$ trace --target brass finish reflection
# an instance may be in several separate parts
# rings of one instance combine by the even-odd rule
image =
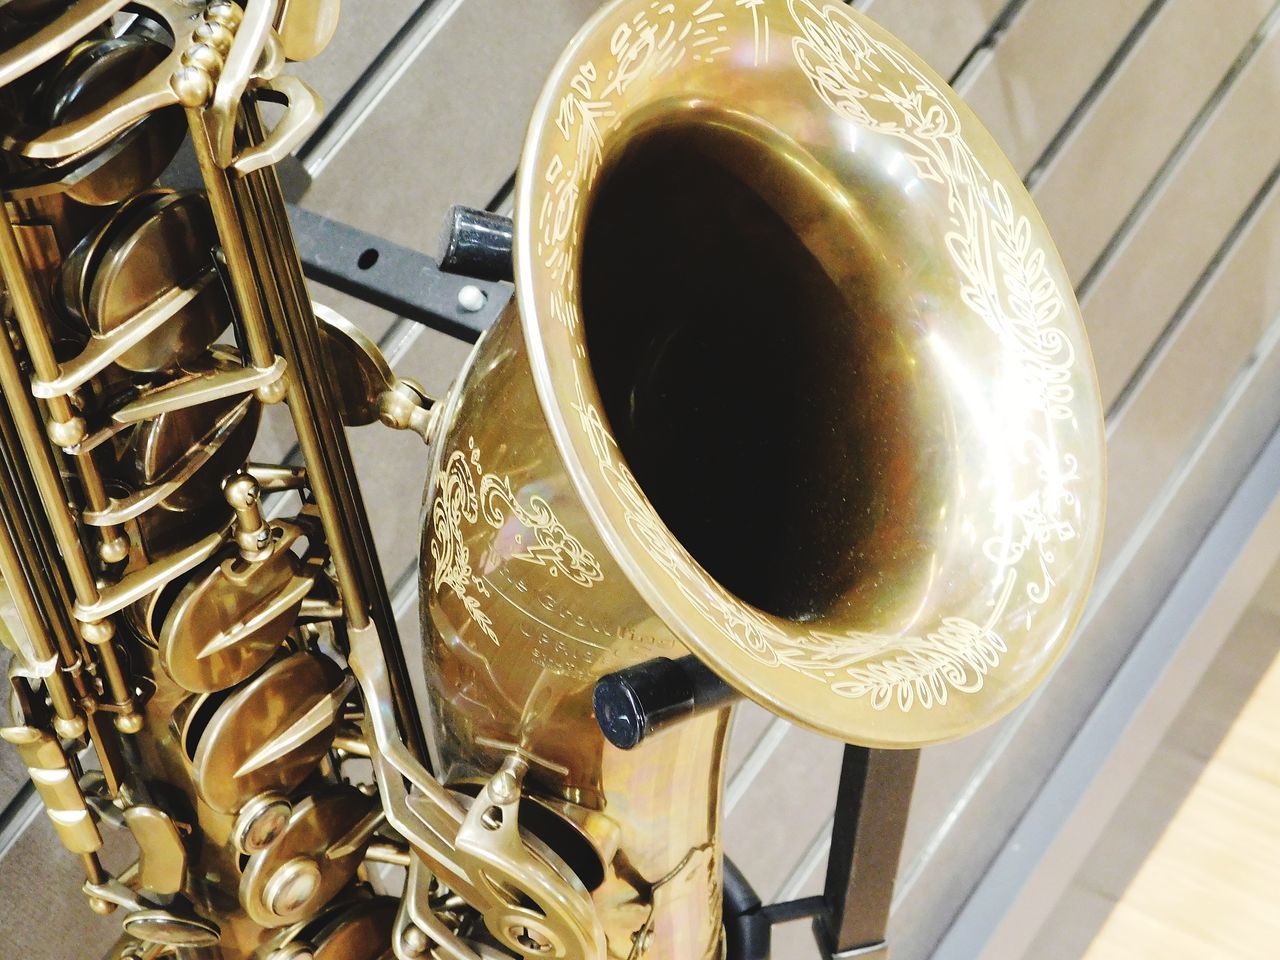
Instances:
[[[1019,704],[1059,658],[1082,607],[1099,549],[1103,468],[1100,404],[1082,325],[1062,264],[1013,169],[955,94],[896,40],[836,0],[622,0],[602,7],[566,49],[535,109],[515,191],[515,297],[440,404],[392,368],[367,335],[310,300],[275,165],[298,148],[319,120],[319,98],[285,66],[320,52],[336,30],[340,0],[0,0],[0,639],[15,654],[8,679],[14,714],[0,735],[17,748],[98,913],[118,910],[125,936],[116,959],[283,960],[441,956],[456,960],[721,960],[720,798],[729,710],[697,714],[624,753],[606,744],[591,711],[601,676],[656,657],[696,656],[747,696],[800,725],[859,744],[912,748],[973,732]],[[429,703],[416,703],[345,430],[380,422],[430,442],[421,581]],[[290,463],[247,463],[271,405],[298,441]],[[187,137],[201,188],[175,193],[154,183]],[[129,829],[139,856],[126,868],[100,858],[109,827]],[[384,869],[405,878],[398,901],[373,896]]]
[[[605,874],[591,892],[613,957],[714,958],[720,950],[718,805],[727,712],[701,716],[623,753],[604,743],[592,717],[591,692],[600,676],[650,658],[695,653],[748,697],[807,728],[872,747],[916,747],[964,735],[1005,715],[1047,674],[1068,641],[1092,578],[1102,526],[1103,437],[1100,405],[1082,322],[1062,265],[1021,182],[978,121],[941,80],[889,35],[844,5],[802,2],[650,4],[629,0],[602,9],[563,55],[535,110],[516,185],[516,299],[477,348],[435,423],[435,455],[425,502],[421,589],[438,774],[456,786],[486,781],[516,752],[528,764],[525,793],[549,804],[590,838]]]

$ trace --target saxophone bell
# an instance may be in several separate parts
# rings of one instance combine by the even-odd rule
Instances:
[[[856,745],[908,749],[955,738],[997,720],[1022,700],[1056,662],[1081,611],[1100,545],[1103,466],[1102,414],[1082,322],[1061,262],[1019,179],[982,126],[939,77],[887,33],[845,6],[774,2],[715,6],[624,1],[602,9],[569,46],[537,104],[518,174],[514,218],[515,300],[478,345],[439,415],[423,521],[422,607],[436,774],[455,789],[487,782],[514,757],[523,765],[522,794],[554,809],[592,840],[604,873],[590,894],[612,956],[715,957],[721,949],[719,803],[728,710],[691,714],[622,753],[604,739],[592,708],[599,681],[656,661],[694,656],[733,689],[797,724]]]

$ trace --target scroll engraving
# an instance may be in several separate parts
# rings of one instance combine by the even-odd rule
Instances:
[[[465,528],[482,522],[497,530],[514,521],[532,536],[518,535],[512,539],[522,548],[507,557],[547,569],[548,574],[588,588],[603,579],[601,567],[593,554],[563,526],[544,497],[532,494],[524,505],[519,501],[508,478],[485,472],[474,438],[468,438],[468,451],[453,450],[439,476],[439,492],[432,509],[431,557],[433,561],[432,590],[438,592],[445,587],[459,599],[471,620],[495,643],[501,643],[476,594],[488,598],[490,591],[485,579],[474,571]]]

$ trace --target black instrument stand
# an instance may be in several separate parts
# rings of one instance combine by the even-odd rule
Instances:
[[[894,887],[919,756],[919,750],[891,751],[845,746],[823,895],[764,905],[734,866],[726,860],[725,873],[726,930],[729,944],[728,960],[768,960],[772,925],[812,917],[814,935],[826,960],[888,960],[887,929]]]

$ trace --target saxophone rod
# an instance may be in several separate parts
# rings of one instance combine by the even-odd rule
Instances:
[[[281,348],[288,367],[281,383],[324,529],[348,626],[357,631],[375,623],[391,678],[399,728],[418,760],[426,757],[425,740],[411,705],[410,687],[373,542],[360,534],[367,524],[347,445],[326,380],[326,371],[301,266],[291,244],[278,181],[271,166],[241,176],[218,165],[205,121],[205,106],[192,106],[186,111],[195,149],[252,360],[262,366],[274,362],[276,345]],[[252,94],[241,99],[237,122],[243,139],[251,143],[262,142],[262,128]],[[277,394],[261,397],[265,401],[279,400]]]
[[[337,491],[331,523],[321,512],[331,550],[340,543],[352,558],[351,574],[358,579],[359,595],[366,601],[364,624],[375,624],[393,695],[392,700],[400,731],[414,757],[425,765],[427,753],[406,664],[386,588],[347,441],[336,406],[315,319],[277,176],[272,166],[245,175],[244,186],[254,201],[252,209],[261,213],[262,242],[282,299],[278,336],[298,374],[299,399],[311,412],[311,417],[298,427],[299,443],[311,471]],[[255,103],[249,101],[242,114],[251,143],[261,139],[261,124]]]
[[[206,107],[188,107],[187,114],[194,146],[253,366],[266,369],[275,359],[268,316],[281,317],[286,303],[272,280],[279,280],[270,269],[259,275],[253,264],[272,252],[250,203],[237,204],[237,196],[247,189],[243,178],[235,177],[217,163],[205,120]],[[356,561],[336,504],[341,502],[330,472],[322,466],[324,450],[316,425],[314,399],[300,381],[301,372],[286,348],[285,396],[308,470],[308,481],[316,495],[349,624],[356,630],[368,625],[367,606],[356,572]],[[241,105],[242,115],[249,105],[247,98]],[[276,301],[266,305],[266,298]]]
[[[31,471],[52,527],[52,531],[79,605],[90,607],[100,598],[99,589],[77,530],[61,478],[18,364],[14,345],[7,336],[0,336],[0,389],[6,397]],[[113,641],[115,627],[108,619],[81,623],[80,634],[98,649],[100,661],[106,675],[109,692],[117,710],[116,725],[123,732],[138,732],[143,718],[134,705]],[[0,269],[13,302],[20,327],[39,329],[40,317],[38,302],[6,206],[0,219]]]
[[[0,403],[0,443],[5,459],[2,483],[7,531],[21,570],[25,575],[24,585],[31,591],[36,606],[34,612],[23,618],[34,637],[43,637],[60,651],[66,670],[79,679],[83,642],[64,613],[70,606],[65,584],[56,579],[57,569],[50,561],[57,553],[46,526],[41,523],[42,517],[33,507],[39,500],[33,479],[26,469],[18,433],[6,404]],[[30,625],[36,622],[43,624],[44,630],[34,630]]]
[[[13,600],[36,659],[44,662],[55,661],[54,669],[43,679],[56,715],[55,726],[62,736],[79,736],[84,730],[84,721],[77,711],[66,675],[61,669],[66,659],[58,653],[51,636],[52,628],[42,614],[42,609],[28,574],[31,569],[20,553],[14,527],[20,514],[13,513],[14,492],[9,472],[5,470],[0,479],[3,489],[4,518],[0,525],[0,575]]]
[[[313,488],[333,560],[347,620],[352,629],[362,629],[369,624],[369,603],[351,530],[339,504],[351,504],[354,494],[336,460],[338,437],[323,426],[336,422],[334,411],[312,377],[314,370],[297,327],[299,307],[290,294],[286,262],[277,239],[263,220],[270,217],[269,209],[264,206],[267,189],[255,189],[263,178],[251,173],[236,181],[234,195],[241,199],[249,245],[257,264],[270,265],[259,274],[274,303],[270,315],[275,322],[274,333],[289,366],[286,397],[308,473],[308,479]],[[253,212],[268,209],[261,220]]]
[[[44,682],[55,711],[52,726],[61,739],[79,739],[87,733],[96,750],[108,790],[113,797],[120,791],[127,773],[120,752],[123,746],[98,710],[96,699],[87,687],[84,669],[88,657],[86,645],[70,619],[71,599],[58,567],[49,560],[58,554],[44,515],[31,508],[40,501],[32,479],[26,470],[17,433],[6,404],[0,401],[0,449],[4,468],[0,473],[0,512],[5,520],[0,529],[0,571],[10,588],[37,660],[57,654],[62,662]]]
[[[47,382],[57,380],[61,372],[44,319],[48,313],[26,266],[14,224],[6,209],[3,232],[0,236],[0,255],[3,259],[5,276],[13,302],[15,315],[36,379]],[[72,406],[70,396],[60,395],[48,399],[47,406],[51,422],[49,436],[60,446],[77,445],[84,437],[85,425]],[[75,457],[85,499],[91,511],[100,513],[110,506],[101,474],[90,450]],[[127,551],[127,539],[117,526],[104,526],[99,530],[104,558],[112,561],[123,560]]]
[[[218,237],[226,263],[230,284],[244,331],[251,364],[258,369],[267,369],[274,362],[275,352],[271,345],[266,315],[254,274],[251,253],[237,214],[228,173],[217,164],[205,120],[205,107],[197,106],[186,109],[192,141]]]

